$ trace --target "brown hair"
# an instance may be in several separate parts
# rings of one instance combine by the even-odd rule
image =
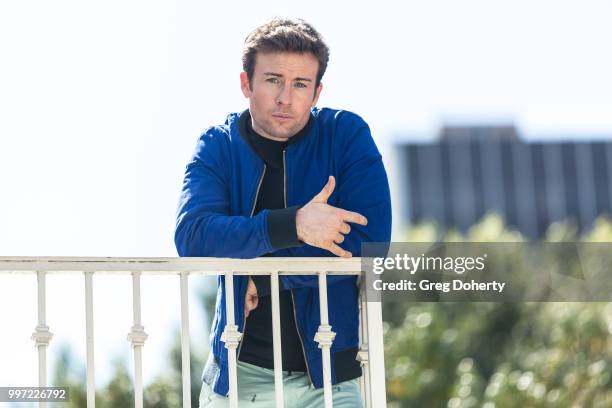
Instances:
[[[256,55],[258,52],[265,53],[281,52],[302,53],[311,53],[316,57],[319,63],[316,81],[316,86],[319,85],[326,69],[329,58],[329,48],[324,42],[320,34],[309,24],[303,20],[299,19],[295,20],[277,17],[258,27],[249,34],[245,40],[245,45],[242,56],[243,68],[251,82],[254,71]]]

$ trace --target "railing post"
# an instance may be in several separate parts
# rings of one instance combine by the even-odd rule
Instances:
[[[87,271],[84,272],[85,280],[86,326],[86,356],[87,378],[87,388],[86,392],[87,396],[87,408],[95,408],[95,387],[94,342],[93,309],[93,272]]]
[[[180,272],[181,318],[181,345],[182,367],[182,384],[183,408],[191,408],[191,386],[190,377],[191,373],[190,368],[190,341],[189,318],[188,278],[189,276],[188,272]]]
[[[233,272],[225,272],[226,310],[226,325],[221,337],[221,341],[225,342],[225,346],[228,350],[229,374],[229,404],[230,408],[238,408],[237,380],[237,368],[236,363],[237,361],[236,350],[242,335],[239,331],[235,323],[234,302]]]
[[[272,312],[273,344],[274,360],[275,391],[276,403],[276,408],[282,408],[284,405],[284,394],[282,372],[282,355],[281,338],[279,292],[279,276],[277,271],[273,271],[270,278],[271,290]]]
[[[362,368],[361,389],[362,393],[362,397],[365,403],[366,408],[372,408],[371,394],[370,369],[368,362],[369,362],[368,337],[367,311],[365,293],[362,289],[360,292],[359,306],[360,312],[360,327],[359,331],[360,339],[360,348],[357,354],[357,359],[360,363]]]
[[[315,336],[314,340],[319,343],[319,348],[322,348],[323,374],[325,408],[332,408],[333,404],[331,382],[331,366],[330,349],[336,334],[336,333],[331,330],[328,319],[327,283],[325,270],[318,272],[319,284],[320,310],[320,317],[321,323]]]
[[[141,272],[137,271],[132,273],[133,289],[133,325],[127,338],[130,342],[134,351],[134,392],[135,408],[143,408],[143,396],[142,373],[142,348],[148,336],[144,331],[144,328],[141,323],[140,279]]]
[[[369,359],[368,360],[370,375],[370,385],[371,403],[373,407],[386,407],[385,369],[384,362],[384,347],[382,317],[382,305],[380,301],[365,302],[366,308]]]
[[[35,331],[30,338],[35,342],[35,346],[38,351],[38,367],[39,387],[47,387],[46,350],[52,338],[53,334],[49,332],[49,328],[46,324],[46,289],[45,272],[39,271],[37,273],[37,290],[38,298],[37,302],[38,306],[38,324],[35,328]],[[44,402],[39,403],[39,407],[46,407],[46,403]]]

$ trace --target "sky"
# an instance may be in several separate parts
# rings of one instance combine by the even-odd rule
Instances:
[[[224,1],[214,5],[196,1],[26,1],[6,0],[0,3],[0,232],[0,256],[177,256],[173,242],[174,216],[185,166],[203,129],[223,122],[227,114],[248,107],[239,87],[243,38],[254,27],[274,15],[301,17],[312,23],[323,35],[332,52],[319,105],[354,110],[368,121],[389,172],[394,208],[400,208],[402,177],[397,171],[396,144],[405,139],[432,139],[443,124],[515,124],[526,139],[612,137],[612,53],[607,51],[612,33],[612,0],[555,1],[441,0],[394,2],[267,1],[249,2]],[[36,382],[36,355],[30,335],[36,324],[36,291],[34,275],[0,274],[0,385],[24,385]],[[131,289],[128,277],[96,276],[94,297],[96,318],[96,380],[100,384],[107,382],[113,359],[132,356],[125,337],[131,325]],[[172,340],[172,328],[179,325],[178,277],[154,277],[143,281],[143,323],[150,336],[145,346],[145,382],[163,370],[166,364],[157,358]],[[77,357],[84,357],[84,312],[83,277],[75,273],[48,277],[48,323],[55,335],[50,347],[51,362],[60,345],[69,343]],[[206,321],[192,295],[191,320],[196,347],[202,346]],[[394,236],[404,224],[400,213],[394,213]],[[191,279],[194,291],[204,283]]]

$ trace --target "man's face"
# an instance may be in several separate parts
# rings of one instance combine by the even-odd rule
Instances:
[[[253,76],[250,82],[245,71],[240,74],[242,92],[249,101],[253,129],[261,135],[272,140],[285,141],[292,137],[304,127],[308,121],[311,107],[315,105],[318,99],[322,88],[321,84],[315,89],[318,61],[312,53],[257,53]]]

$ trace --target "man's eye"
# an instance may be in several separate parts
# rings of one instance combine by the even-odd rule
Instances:
[[[279,83],[279,82],[278,78],[271,77],[273,78],[268,78],[266,81],[270,83],[275,84]]]
[[[307,86],[306,84],[299,82],[298,81],[295,85],[295,87],[300,88],[306,88]]]

